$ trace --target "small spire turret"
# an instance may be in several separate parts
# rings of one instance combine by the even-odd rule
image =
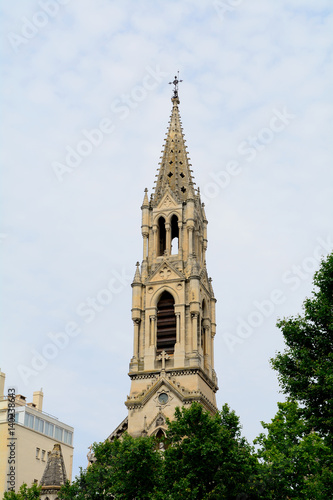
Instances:
[[[139,267],[140,266],[139,262],[136,262],[136,269],[133,281],[133,284],[140,284],[140,286],[142,282]]]
[[[148,193],[148,189],[146,188],[145,187],[144,194],[145,192],[144,196],[143,203],[141,208],[148,208],[149,206]]]

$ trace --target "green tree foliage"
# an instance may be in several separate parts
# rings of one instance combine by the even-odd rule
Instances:
[[[193,403],[190,409],[176,409],[175,420],[169,423],[167,438],[170,444],[165,453],[165,458],[163,474],[166,487],[169,492],[168,498],[191,499],[215,499],[257,498],[252,496],[254,484],[253,480],[259,464],[252,454],[252,450],[245,439],[241,437],[239,419],[234,412],[229,409],[228,405],[224,405],[222,411],[217,413],[213,416],[203,410],[202,406],[197,403]]]
[[[105,499],[109,498],[124,499],[149,499],[155,486],[158,482],[162,461],[160,453],[156,452],[156,442],[154,438],[147,438],[143,437],[135,438],[125,434],[122,440],[108,441],[99,444],[95,443],[93,449],[96,460],[85,472],[81,470],[80,474],[72,484],[67,483],[60,492],[59,498],[65,499],[76,499],[80,500],[87,499]]]
[[[278,371],[279,381],[284,393],[299,402],[301,406],[301,411],[308,425],[309,430],[315,430],[325,438],[332,448],[333,410],[333,252],[323,261],[319,270],[314,276],[314,283],[315,287],[312,297],[305,300],[303,307],[304,315],[281,320],[277,324],[282,330],[287,348],[284,353],[279,353],[271,362],[274,369]]]
[[[259,445],[258,456],[262,462],[263,467],[260,471],[261,479],[261,486],[267,500],[283,500],[291,499],[322,500],[332,498],[333,484],[333,451],[332,440],[333,418],[333,253],[323,260],[319,270],[314,276],[314,285],[313,296],[305,300],[303,306],[304,314],[278,321],[277,326],[281,328],[287,347],[284,353],[279,353],[271,362],[274,369],[278,371],[278,378],[283,391],[289,397],[286,403],[278,403],[278,412],[270,424],[261,423],[268,434],[261,434],[255,442]]]
[[[125,434],[123,439],[94,445],[96,462],[85,471],[81,472],[72,485],[68,484],[62,488],[59,497],[64,500],[75,499],[79,500],[92,499],[149,499],[153,500],[196,499],[224,499],[247,500],[258,498],[254,493],[255,484],[254,477],[259,466],[257,458],[252,455],[252,449],[241,435],[238,416],[225,405],[222,411],[213,416],[208,413],[196,402],[189,408],[176,409],[175,421],[169,423],[169,428],[165,442],[167,450],[159,452],[157,441],[153,438],[133,438]]]
[[[291,401],[283,403],[278,403],[279,410],[270,424],[262,423],[263,427],[268,431],[267,435],[261,434],[255,441],[260,447],[258,454],[263,463],[263,467],[260,472],[261,478],[261,490],[267,500],[314,500],[325,500],[332,498],[333,484],[333,457],[331,449],[325,443],[323,438],[313,431],[309,432],[307,424],[296,402]]]
[[[3,500],[38,500],[40,497],[41,486],[36,485],[38,484],[34,484],[33,483],[31,487],[28,487],[24,482],[19,489],[18,493],[12,492],[14,491],[6,492],[4,493]]]

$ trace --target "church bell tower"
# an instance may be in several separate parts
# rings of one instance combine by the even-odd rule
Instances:
[[[178,80],[175,76],[171,115],[157,175],[156,185],[150,199],[146,188],[142,206],[142,221],[143,257],[141,266],[138,261],[132,287],[132,318],[134,325],[134,347],[129,369],[131,384],[130,393],[125,403],[128,409],[128,433],[133,436],[156,434],[161,437],[166,428],[166,417],[172,420],[176,406],[188,406],[194,401],[199,401],[211,414],[216,411],[217,378],[214,369],[214,337],[216,332],[215,313],[215,299],[211,281],[206,270],[207,224],[204,206],[200,199],[200,190],[195,188],[179,114]]]

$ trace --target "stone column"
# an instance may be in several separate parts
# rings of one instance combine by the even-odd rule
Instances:
[[[180,341],[180,313],[178,312],[175,313],[176,317],[176,342],[179,343]]]
[[[169,223],[165,223],[166,235],[166,251],[167,255],[170,255],[171,253],[171,227]]]
[[[203,265],[204,258],[203,243],[203,238],[201,234],[199,237],[199,244],[200,260]]]
[[[134,322],[134,339],[133,354],[134,358],[139,359],[139,331],[140,319],[135,319]]]
[[[154,346],[155,345],[156,347],[156,316],[154,315],[152,316],[150,316],[150,345]]]
[[[203,241],[203,254],[202,261],[205,265],[206,257],[207,243],[207,239],[204,238]]]
[[[210,326],[210,322],[208,318],[204,319],[202,324],[203,328],[204,336],[204,342],[205,350],[204,354],[208,355],[210,358],[211,352],[211,343]]]
[[[214,340],[215,334],[211,332],[210,333],[210,338],[211,354],[211,365],[213,369],[214,367]]]
[[[180,221],[178,221],[178,255],[181,260],[183,257],[183,237],[182,222]]]
[[[203,322],[204,342],[205,349],[203,353],[204,355],[204,365],[208,370],[210,365],[211,367],[211,353],[212,341],[210,327],[210,323],[209,319],[204,319]]]
[[[194,228],[190,226],[188,229],[189,247],[188,245],[189,251],[189,255],[190,257],[193,253],[193,230]]]
[[[198,349],[198,327],[197,329],[198,321],[198,313],[193,313],[191,314],[192,320],[192,349],[193,351],[197,351]]]
[[[147,260],[148,254],[148,233],[143,233],[143,259],[144,261]]]
[[[157,244],[157,232],[158,230],[157,225],[154,225],[153,228],[153,260],[157,260],[156,259],[158,253]]]

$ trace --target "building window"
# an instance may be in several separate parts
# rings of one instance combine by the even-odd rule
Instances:
[[[28,413],[25,413],[25,418],[24,425],[32,429],[34,428],[34,416]]]
[[[165,219],[162,217],[160,217],[158,221],[159,235],[159,239],[158,244],[159,246],[158,251],[158,255],[161,256],[163,255],[165,250],[166,250],[166,236]]]
[[[176,342],[176,318],[174,310],[174,300],[171,294],[165,291],[161,296],[157,306],[157,352],[165,351],[169,353],[174,352],[174,346]]]
[[[62,441],[63,439],[63,429],[59,428],[61,427],[55,426],[55,432],[54,436],[56,440]]]
[[[42,450],[41,455],[41,460],[44,461],[45,461],[45,455],[46,451],[44,450]]]
[[[40,456],[39,458],[40,452],[40,448],[36,448],[36,460],[37,458],[39,461]]]
[[[25,426],[43,434],[62,442],[67,444],[72,445],[72,432],[65,430],[59,426],[51,423],[43,419],[33,415],[25,411],[24,416],[24,424]],[[17,423],[19,415],[20,414],[16,413]]]
[[[179,250],[179,234],[178,221],[178,217],[174,214],[171,219],[171,254],[175,255],[178,254]]]
[[[34,429],[39,432],[43,433],[44,431],[44,421],[38,417],[35,417],[35,420]]]
[[[50,424],[49,422],[45,422],[45,434],[51,437],[53,437],[54,431],[54,424]]]
[[[71,445],[72,445],[72,432],[70,432],[66,430],[64,430],[64,440],[63,438],[64,443]]]

